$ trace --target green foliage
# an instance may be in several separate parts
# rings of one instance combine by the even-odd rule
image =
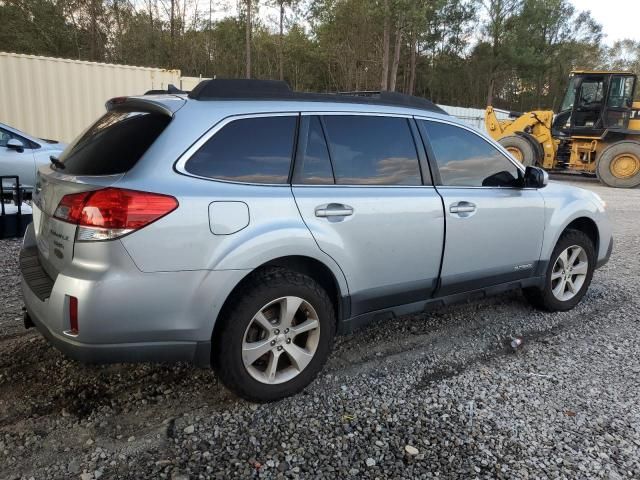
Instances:
[[[603,48],[601,28],[589,13],[580,12],[567,0],[268,0],[253,0],[252,75],[258,78],[280,78],[281,63],[284,78],[298,91],[379,90],[384,57],[396,90],[414,92],[444,104],[483,107],[488,101],[499,107],[519,110],[556,107],[560,101],[571,68],[613,68],[640,71],[640,42],[628,40]],[[0,0],[0,47],[3,51],[180,69],[184,75],[230,77],[245,76],[246,1],[234,1],[238,15],[212,19],[201,1],[155,0]],[[260,7],[276,13],[267,19],[257,13]],[[386,42],[383,33],[385,23],[389,32]],[[280,37],[280,12],[284,33]],[[211,0],[216,9],[222,0]]]
[[[630,70],[636,72],[640,72],[640,41],[636,41],[628,39],[626,40],[618,41],[613,44],[611,48],[606,49],[605,61],[601,66],[604,68],[608,68],[614,70]]]
[[[62,4],[45,0],[33,0],[29,2],[8,2],[0,4],[0,43],[2,51],[11,51],[30,54],[77,57],[76,38],[81,32],[76,30],[66,15]]]

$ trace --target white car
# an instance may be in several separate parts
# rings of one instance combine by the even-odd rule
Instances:
[[[50,156],[57,157],[66,148],[66,144],[51,140],[36,138],[0,122],[0,176],[10,176],[17,175],[26,192],[31,192],[35,184],[36,172],[39,166],[50,163]],[[2,183],[4,188],[10,188],[14,187],[14,181],[9,179],[3,179]]]

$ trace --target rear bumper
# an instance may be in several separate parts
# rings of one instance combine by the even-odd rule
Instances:
[[[597,269],[603,266],[608,262],[610,258],[612,253],[613,243],[613,237],[611,237],[609,243],[605,256],[597,261],[596,265],[596,269]]]
[[[211,342],[157,342],[122,344],[86,344],[69,337],[55,333],[48,328],[45,323],[32,314],[27,305],[27,310],[33,323],[38,330],[48,341],[52,345],[68,357],[83,363],[94,363],[98,364],[115,363],[162,362],[174,362],[187,361],[201,367],[210,367],[211,347]]]
[[[243,271],[200,271],[144,273],[137,269],[119,242],[106,242],[93,246],[77,246],[73,264],[64,272],[60,272],[55,279],[44,278],[36,248],[33,227],[29,226],[26,233],[21,254],[21,284],[26,310],[35,326],[48,341],[67,356],[88,363],[150,362],[155,361],[167,362],[186,361],[202,366],[210,366],[211,335],[217,314],[229,292]],[[69,296],[78,298],[78,314],[79,332],[77,336],[69,335]]]

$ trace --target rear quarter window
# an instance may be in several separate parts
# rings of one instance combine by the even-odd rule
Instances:
[[[185,165],[185,171],[198,176],[216,179],[249,183],[270,184],[287,184],[291,165],[297,122],[297,116],[273,116],[238,119],[226,124],[192,155]]]
[[[79,175],[109,175],[128,172],[133,167],[164,130],[171,120],[169,116],[163,114],[137,111],[124,111],[114,110],[108,112],[104,115],[75,140],[59,159],[65,166],[64,173]]]

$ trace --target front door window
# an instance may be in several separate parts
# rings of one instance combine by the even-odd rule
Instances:
[[[574,110],[574,126],[580,128],[590,128],[594,129],[601,128],[600,120],[603,107],[604,87],[604,82],[602,78],[585,78],[580,86],[579,93],[576,102],[576,106]]]

